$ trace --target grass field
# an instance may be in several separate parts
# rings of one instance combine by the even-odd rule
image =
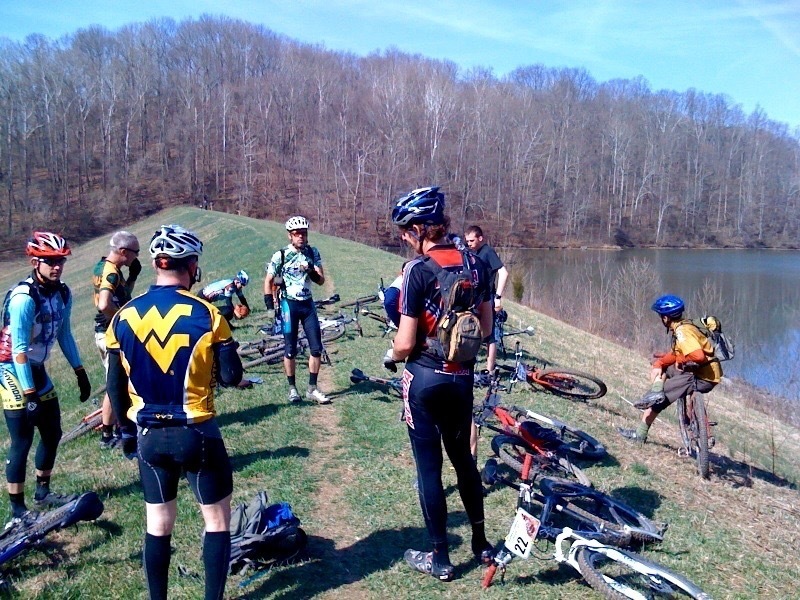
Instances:
[[[398,421],[400,402],[375,387],[351,385],[348,375],[353,367],[382,376],[381,358],[387,346],[377,323],[364,319],[364,338],[351,331],[329,348],[333,365],[321,371],[321,386],[333,399],[332,405],[287,404],[285,379],[278,365],[253,368],[265,383],[248,390],[224,390],[216,399],[220,422],[234,467],[234,502],[246,501],[263,488],[273,501],[290,501],[310,536],[310,562],[271,570],[251,582],[236,576],[229,580],[226,597],[235,598],[597,598],[573,571],[545,559],[512,562],[503,583],[481,592],[481,570],[470,561],[469,528],[450,467],[445,467],[452,549],[457,579],[447,585],[408,570],[401,559],[405,548],[429,549],[413,483],[415,475],[405,429]],[[646,555],[689,577],[716,598],[793,598],[800,578],[795,542],[800,535],[800,506],[796,489],[787,483],[798,479],[799,432],[747,408],[746,393],[727,382],[709,395],[711,418],[718,421],[710,482],[695,476],[692,461],[677,458],[677,430],[673,422],[657,422],[649,444],[637,448],[616,437],[614,427],[634,424],[639,414],[624,401],[640,395],[648,369],[646,361],[623,348],[513,304],[510,325],[534,325],[536,336],[521,338],[528,354],[548,362],[597,374],[608,383],[608,396],[582,405],[518,386],[505,400],[566,420],[604,441],[611,455],[603,462],[585,469],[597,487],[629,502],[656,520],[670,523],[664,543],[645,550]],[[94,524],[83,524],[51,536],[41,550],[32,551],[2,569],[9,595],[22,598],[144,598],[141,556],[145,512],[135,463],[99,449],[95,434],[64,445],[57,460],[52,487],[63,492],[98,491],[105,503],[105,514]],[[265,260],[286,240],[282,225],[188,208],[174,209],[130,226],[145,246],[160,223],[175,222],[195,230],[204,239],[203,276],[205,283],[246,269],[253,279],[246,292],[254,313],[233,332],[239,340],[253,339],[263,318],[261,279]],[[316,298],[339,293],[343,301],[375,292],[380,277],[390,281],[402,261],[388,253],[312,232],[311,242],[321,250],[328,280]],[[94,387],[102,384],[102,369],[93,341],[90,272],[106,249],[107,237],[74,248],[63,277],[75,294],[73,327]],[[203,523],[190,491],[182,483],[170,575],[171,598],[202,598],[203,577],[199,543]],[[57,349],[48,368],[59,390],[65,431],[92,407],[79,404],[73,374]],[[511,490],[495,490],[486,497],[489,539],[502,539],[514,514],[515,496]],[[4,289],[28,274],[26,262],[4,263],[0,285]],[[141,292],[153,279],[153,269],[146,263],[136,288]],[[8,448],[7,431],[0,427],[3,452]],[[489,455],[488,438],[481,441],[481,457]],[[27,493],[32,497],[32,452]],[[782,479],[769,473],[773,460]],[[298,382],[304,383],[304,368],[299,368]],[[661,417],[672,419],[672,408]]]

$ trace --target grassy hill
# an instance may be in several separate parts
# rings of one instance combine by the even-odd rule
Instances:
[[[287,404],[285,379],[279,366],[256,367],[252,372],[265,380],[250,390],[224,390],[217,398],[219,418],[234,467],[234,502],[246,501],[263,488],[274,501],[290,501],[311,537],[311,562],[270,571],[251,582],[235,576],[228,581],[228,598],[530,597],[547,598],[596,597],[572,571],[543,560],[514,561],[503,584],[480,592],[481,570],[470,563],[469,526],[456,490],[452,469],[445,467],[452,544],[458,579],[448,585],[409,571],[401,559],[405,548],[429,548],[413,484],[415,475],[405,428],[398,422],[399,402],[376,388],[351,386],[348,373],[355,367],[382,376],[381,357],[387,345],[376,323],[365,321],[363,338],[351,332],[328,348],[334,365],[322,368],[321,387],[333,397],[333,405]],[[656,520],[670,523],[665,541],[644,553],[690,578],[716,598],[794,598],[800,573],[795,550],[800,528],[798,493],[787,481],[798,481],[798,432],[745,407],[744,392],[726,383],[709,395],[711,417],[719,422],[710,483],[695,476],[692,461],[677,458],[677,431],[669,409],[652,430],[652,442],[639,449],[618,438],[613,428],[634,423],[639,414],[624,401],[640,395],[649,367],[630,351],[519,306],[510,306],[512,324],[533,325],[537,335],[521,339],[529,354],[549,363],[595,373],[608,383],[608,396],[582,405],[517,386],[504,400],[566,420],[604,441],[611,454],[603,463],[585,468],[595,486],[626,500]],[[105,515],[94,525],[85,524],[50,537],[42,552],[30,552],[2,571],[14,596],[48,598],[144,598],[141,554],[145,515],[136,465],[115,452],[100,451],[94,434],[63,446],[57,461],[52,485],[59,491],[97,490],[106,504]],[[255,312],[233,333],[240,341],[255,337],[263,316],[261,282],[264,262],[286,239],[281,224],[186,208],[170,210],[130,226],[144,246],[159,223],[177,222],[196,231],[204,239],[203,278],[206,283],[244,269],[253,276],[247,295]],[[318,298],[338,292],[344,300],[375,292],[380,277],[391,278],[400,265],[397,257],[368,247],[311,232],[311,242],[321,250],[328,280]],[[74,248],[63,277],[75,294],[73,328],[94,386],[102,384],[102,369],[93,341],[90,272],[106,248],[107,236]],[[190,490],[182,483],[170,578],[171,598],[202,597],[201,520]],[[48,369],[59,390],[65,431],[92,407],[79,404],[74,376],[57,349]],[[486,497],[489,539],[502,539],[513,516],[515,499],[511,490],[498,490]],[[27,264],[21,259],[3,265],[0,287],[7,288],[28,273]],[[153,269],[146,263],[137,286],[141,292],[153,279]],[[482,458],[490,454],[486,435],[479,448]],[[5,427],[0,428],[3,453],[9,447]],[[305,383],[304,360],[299,360],[298,382]],[[29,466],[28,497],[32,496],[32,459]]]

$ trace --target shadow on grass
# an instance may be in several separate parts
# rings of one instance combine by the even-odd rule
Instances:
[[[238,411],[219,415],[216,418],[218,425],[222,428],[234,423],[245,423],[249,425],[254,425],[263,420],[266,420],[274,414],[288,406],[287,404],[271,404],[262,404]]]
[[[712,474],[718,477],[735,488],[744,487],[752,487],[754,477],[755,478],[776,486],[792,489],[797,489],[797,485],[790,481],[761,468],[745,463],[731,459],[725,456],[712,453],[709,453],[710,460],[712,465]]]
[[[382,395],[372,398],[377,401],[388,403],[397,403],[401,402],[401,396],[387,392],[387,386],[377,383],[369,381],[360,382],[342,390],[328,395],[331,397],[349,395],[357,392],[363,394],[373,393],[377,392]]]
[[[273,451],[269,450],[259,451],[234,455],[230,457],[231,464],[234,472],[237,472],[252,464],[262,460],[275,459],[289,457],[308,457],[309,453],[308,448],[296,446],[286,446]]]
[[[418,546],[427,534],[423,528],[407,527],[406,528],[377,531],[347,547],[337,549],[333,540],[317,536],[309,536],[309,561],[293,566],[260,573],[251,579],[253,587],[246,591],[238,588],[242,595],[233,597],[245,599],[272,597],[284,600],[312,597],[365,579],[374,573],[387,570],[402,559],[402,555],[406,548]],[[228,581],[228,594],[236,589],[233,581]],[[461,568],[456,566],[457,577]]]

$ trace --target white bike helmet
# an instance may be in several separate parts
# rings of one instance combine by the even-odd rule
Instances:
[[[149,251],[153,259],[161,255],[173,258],[177,258],[198,257],[202,255],[203,245],[199,238],[192,232],[178,225],[163,225],[155,232],[150,242]]]
[[[307,219],[301,216],[293,216],[286,221],[285,226],[286,230],[289,231],[304,229],[309,229],[309,224]]]
[[[239,281],[243,287],[247,285],[249,281],[249,275],[244,270],[240,270],[237,274],[236,277]]]

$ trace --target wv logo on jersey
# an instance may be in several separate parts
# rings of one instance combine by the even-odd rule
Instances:
[[[190,334],[180,333],[171,334],[172,329],[179,318],[191,315],[192,306],[188,304],[176,304],[163,317],[155,306],[151,307],[144,316],[140,317],[136,309],[132,307],[124,311],[120,317],[120,321],[127,321],[138,339],[145,347],[147,351],[165,374],[166,374],[176,355],[179,350],[190,345]]]

